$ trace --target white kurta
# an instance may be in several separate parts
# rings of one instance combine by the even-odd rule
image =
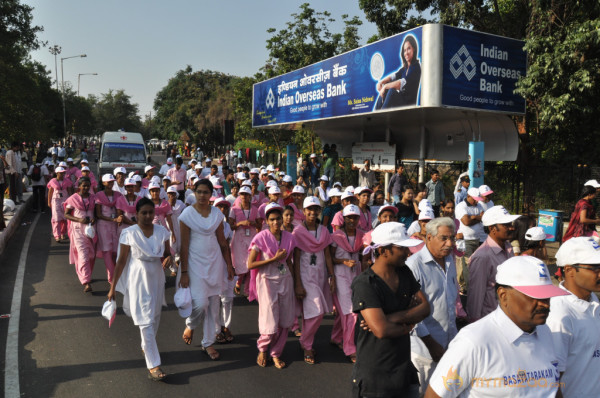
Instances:
[[[226,277],[226,265],[216,235],[216,230],[223,221],[223,213],[215,207],[211,207],[211,212],[207,218],[203,217],[193,206],[186,208],[179,217],[179,221],[190,228],[190,235],[188,259],[188,272],[192,299],[198,299],[221,295],[223,282]]]
[[[164,252],[164,243],[171,236],[167,229],[159,225],[154,225],[154,233],[148,239],[137,224],[123,230],[119,242],[130,247],[130,256],[115,289],[124,295],[123,308],[126,314],[132,317],[135,325],[147,325],[153,323],[160,312],[164,301],[164,294],[165,276],[160,259]]]

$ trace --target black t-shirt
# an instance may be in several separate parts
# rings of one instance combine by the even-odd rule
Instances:
[[[355,278],[352,284],[352,298],[353,312],[358,314],[355,331],[355,340],[357,351],[357,360],[354,366],[352,376],[353,383],[363,397],[379,397],[400,396],[407,391],[410,385],[418,383],[417,372],[411,361],[410,335],[406,334],[398,338],[391,338],[379,339],[371,332],[363,330],[359,325],[363,318],[359,311],[369,308],[381,308],[385,314],[406,310],[409,306],[412,296],[420,290],[420,286],[407,266],[396,267],[399,279],[399,285],[397,291],[393,292],[389,286],[370,268]]]
[[[413,203],[412,202],[407,205],[401,202],[397,202],[396,206],[399,210],[397,215],[398,219],[403,218],[407,218],[412,216],[414,220],[414,216],[416,216],[416,215]]]

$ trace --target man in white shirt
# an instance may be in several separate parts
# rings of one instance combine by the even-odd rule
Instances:
[[[551,332],[545,323],[550,311],[550,298],[568,294],[563,289],[553,286],[547,266],[539,259],[529,256],[521,256],[508,259],[498,267],[496,278],[496,289],[499,305],[496,310],[480,320],[462,329],[452,341],[433,374],[426,392],[425,398],[450,397],[507,397],[511,396],[528,397],[554,397],[557,392],[560,378],[557,355],[554,351]]]
[[[453,249],[455,238],[455,225],[452,219],[446,217],[433,219],[426,224],[426,245],[419,251],[406,260],[406,264],[412,271],[430,305],[430,315],[419,323],[411,334],[411,359],[419,373],[420,395],[424,394],[430,377],[450,342],[457,335],[456,318],[456,302],[458,295],[458,284],[456,278]]]
[[[564,280],[559,287],[572,294],[551,299],[551,310],[547,323],[551,331],[555,349],[559,362],[558,369],[561,374],[560,387],[563,397],[591,397],[600,395],[600,303],[594,291],[600,290],[600,247],[592,237],[575,237],[563,243],[556,255],[557,266],[563,267]]]
[[[169,157],[166,162],[166,164],[162,165],[159,171],[160,176],[165,177],[168,171],[168,170],[174,167],[173,163],[173,159]]]
[[[481,221],[484,211],[479,202],[483,199],[479,195],[479,189],[470,187],[467,191],[467,198],[463,201],[455,205],[455,217],[460,223],[458,233],[463,233],[464,249],[464,256],[460,257],[456,265],[457,269],[457,276],[460,288],[461,294],[467,294],[469,275],[467,265],[471,256],[479,246],[481,236],[485,234]]]
[[[18,186],[18,181],[20,174],[18,162],[18,157],[17,153],[19,146],[19,142],[13,142],[10,149],[6,152],[5,159],[8,166],[6,169],[6,173],[8,177],[9,183],[9,196],[12,201],[16,204],[18,204],[17,196]]]
[[[113,191],[121,193],[122,195],[126,195],[127,193],[124,183],[125,183],[125,179],[127,175],[126,169],[123,167],[118,167],[114,169],[113,174],[115,176],[116,180],[114,184],[113,185]]]
[[[63,144],[58,149],[58,153],[57,153],[59,162],[60,161],[64,161],[67,156],[67,151]]]
[[[46,203],[47,203],[45,195],[46,189],[46,185],[49,181],[49,172],[46,166],[39,161],[32,165],[31,165],[27,174],[31,179],[32,190],[33,194],[33,201],[32,210],[35,214],[39,210],[42,214],[45,213]]]
[[[193,159],[188,163],[189,168],[190,169],[186,170],[186,182],[195,172],[195,167],[201,164],[195,159]]]

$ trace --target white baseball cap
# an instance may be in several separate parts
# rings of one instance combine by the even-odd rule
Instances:
[[[482,217],[482,222],[483,226],[489,226],[498,224],[502,224],[511,223],[515,220],[521,216],[519,215],[512,215],[501,205],[496,205],[485,211]]]
[[[360,216],[360,210],[357,205],[350,204],[346,206],[345,206],[343,210],[342,214],[344,217],[349,216]]]
[[[173,163],[173,159],[170,157],[168,158],[166,163],[169,165]]]
[[[125,178],[124,186],[135,186],[136,184],[135,180],[132,178],[127,178],[126,180]]]
[[[414,247],[423,244],[423,241],[416,239],[411,239],[407,234],[404,224],[396,222],[389,222],[387,223],[381,224],[374,229],[371,235],[372,243],[379,246],[385,246],[392,245],[406,247]]]
[[[89,163],[89,161],[88,160],[84,158],[85,159],[81,159],[80,162],[81,163]]]
[[[271,187],[278,186],[276,181],[272,180],[271,180],[266,183],[266,187]]]
[[[154,176],[149,180],[158,184],[162,183],[161,182],[161,178],[160,177],[155,175],[156,176]]]
[[[243,168],[243,165],[241,164],[237,164],[236,168]]]
[[[595,188],[600,188],[600,185],[596,179],[593,179],[588,181],[583,185],[586,186],[591,186]]]
[[[310,156],[311,160],[313,158],[315,158],[318,156],[314,153],[313,152]]]
[[[66,170],[62,167],[58,166],[57,168],[56,166],[55,172],[58,173],[65,172]]]
[[[200,164],[196,164],[194,167],[195,170],[199,170],[203,169],[203,166]]]
[[[73,158],[69,157],[69,159],[68,157],[66,161],[69,162],[73,162]]]
[[[259,174],[259,169],[257,168],[253,168],[250,170],[250,174]]]
[[[241,185],[244,186],[251,187],[252,185],[251,181],[249,180],[244,180]]]
[[[251,188],[248,186],[245,185],[241,187],[239,191],[239,194],[247,194],[252,195]]]
[[[347,190],[341,195],[341,199],[343,200],[349,198],[354,197],[354,192],[352,191]]]
[[[345,191],[349,191],[353,193],[354,193],[355,189],[355,187],[351,185],[349,187],[348,185],[345,189]]]
[[[422,210],[419,214],[418,220],[431,220],[435,218],[435,213],[434,215],[433,209],[431,209],[427,208],[429,209]]]
[[[283,212],[283,207],[281,206],[277,203],[269,203],[265,208],[265,217],[267,217],[269,213],[275,210],[279,210],[279,211]]]
[[[102,178],[102,182],[107,182],[114,181],[116,180],[114,176],[111,174],[104,174]]]
[[[286,183],[290,183],[294,181],[293,180],[291,176],[287,175],[285,175],[282,180],[282,181]]]
[[[320,202],[318,198],[313,196],[309,196],[305,198],[303,202],[303,208],[307,208],[312,206],[316,206],[321,207],[321,206]]]
[[[569,295],[570,293],[553,285],[548,268],[545,263],[541,260],[532,256],[517,256],[509,259],[500,264],[497,268],[496,279],[496,283],[503,285],[510,286],[516,290],[530,297],[537,299],[546,299],[558,296]]]
[[[160,189],[161,188],[160,185],[155,182],[150,182],[148,186],[148,190],[156,189]]]
[[[207,162],[212,162],[212,159],[208,158],[204,161],[206,162],[209,163]]]
[[[327,181],[325,182],[329,181],[329,179],[326,175],[322,175],[319,180],[323,181]]]
[[[333,187],[338,187],[338,185],[341,189],[342,187],[342,186],[341,182],[335,182],[333,185]]]
[[[542,227],[532,227],[527,230],[525,234],[525,238],[526,240],[535,241],[540,241],[553,238],[555,236],[548,234],[547,235]]]
[[[81,169],[81,171],[90,171],[90,168],[87,166],[83,166]],[[63,166],[58,166],[61,167]]]
[[[161,179],[164,181],[166,180],[171,181],[171,178],[169,176],[165,176]]]
[[[224,205],[231,206],[231,204],[229,201],[222,197],[219,197],[214,201],[213,206],[217,206],[221,204]]]
[[[292,191],[293,195],[294,193],[305,194],[305,191],[303,187],[299,185],[297,185],[293,187]]]
[[[480,196],[480,192],[478,188],[472,187],[467,190],[467,194],[477,201],[481,201],[484,199]]]
[[[584,264],[600,264],[600,246],[592,237],[576,237],[568,240],[561,245],[555,256],[557,265],[562,268],[567,265]]]
[[[378,216],[385,211],[391,211],[396,215],[398,214],[399,210],[396,206],[392,205],[384,205],[383,207],[382,205],[378,211]]]
[[[421,211],[423,211],[427,209],[432,209],[432,207],[431,202],[427,199],[425,198],[420,201],[418,205],[418,209]]]
[[[126,169],[123,167],[116,167],[113,172],[114,173],[112,174],[116,176],[118,173],[127,174]]]
[[[209,179],[212,184],[214,188],[218,189],[222,188],[222,185],[221,185],[218,177],[214,176],[212,177],[209,178]]]
[[[67,167],[67,163],[63,161],[61,161],[58,166],[63,167]]]
[[[487,185],[482,185],[478,188],[479,192],[479,195],[482,197],[487,196],[495,192]],[[599,186],[600,188],[600,185]]]
[[[168,193],[175,193],[177,194],[178,192],[176,186],[172,185],[168,187],[166,191]]]
[[[275,169],[273,165],[271,164],[269,164],[266,168],[267,171],[275,171]]]
[[[151,165],[147,165],[146,167],[145,165],[144,172],[146,173],[150,170],[155,169],[155,167]]]
[[[278,178],[277,177],[274,173],[269,173],[268,176],[273,178],[274,179]]]
[[[245,173],[241,172],[239,172],[238,174],[237,172],[236,178],[239,180],[247,180],[246,175],[245,177]]]
[[[268,193],[271,194],[281,194],[281,191],[279,187],[277,186],[272,186],[268,188]]]
[[[342,193],[338,188],[333,188],[329,190],[328,195],[330,197],[341,197]]]
[[[142,177],[138,174],[137,174],[132,177],[131,178],[136,182],[140,182],[142,181]]]

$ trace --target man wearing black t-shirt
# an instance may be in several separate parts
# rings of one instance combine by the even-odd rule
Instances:
[[[372,248],[375,252],[376,259],[374,265],[354,279],[352,286],[352,297],[353,311],[358,314],[355,336],[357,351],[357,358],[352,375],[353,397],[418,397],[418,379],[416,370],[411,362],[410,343],[409,333],[414,326],[430,314],[430,307],[418,283],[405,263],[409,253],[408,247],[415,246],[423,242],[408,238],[404,225],[394,222],[379,225],[372,233]]]

